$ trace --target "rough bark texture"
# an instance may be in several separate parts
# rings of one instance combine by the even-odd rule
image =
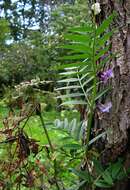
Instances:
[[[105,149],[102,155],[102,163],[106,163],[110,161],[115,161],[120,155],[124,156],[126,161],[125,166],[126,168],[130,167],[130,149],[129,145],[130,137],[129,133],[130,125],[130,0],[100,0],[101,8],[102,6],[102,11],[101,15],[99,19],[104,19],[114,10],[119,14],[115,20],[115,26],[117,26],[118,30],[112,37],[111,41],[112,45],[111,51],[114,53],[118,53],[118,56],[112,60],[112,65],[114,72],[114,78],[110,82],[112,89],[111,94],[107,97],[105,101],[111,100],[113,105],[110,113],[104,114],[102,119],[98,123],[98,128],[102,128],[105,130],[110,129],[111,132],[107,134],[107,140],[105,145]],[[125,179],[122,183],[116,184],[112,190],[129,190],[129,181]]]

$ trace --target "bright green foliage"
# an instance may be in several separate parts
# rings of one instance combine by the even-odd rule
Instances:
[[[6,41],[7,43],[7,39],[8,41],[10,37],[10,33],[9,24],[7,20],[1,18],[0,21],[0,32],[1,30],[0,39],[0,48],[2,49],[4,45],[5,47]]]
[[[58,129],[62,130],[67,133],[69,138],[73,138],[74,140],[78,141],[82,138],[83,132],[83,124],[77,121],[77,119],[75,118],[71,121],[70,121],[66,118],[65,117],[63,121],[62,121],[58,119],[57,118],[54,122],[54,127]]]
[[[58,81],[60,87],[56,89],[59,90],[67,90],[67,94],[59,96],[59,98],[61,98],[65,99],[63,104],[87,104],[90,108],[91,106],[91,101],[94,88],[98,89],[97,88],[99,82],[96,78],[96,83],[94,83],[96,77],[97,78],[98,73],[104,65],[108,60],[110,55],[107,55],[108,51],[109,51],[110,45],[108,42],[109,38],[112,36],[113,32],[108,32],[108,28],[110,25],[114,17],[114,14],[110,16],[98,27],[91,25],[87,25],[82,27],[70,28],[69,33],[64,36],[64,38],[68,40],[66,45],[61,46],[61,48],[67,49],[67,55],[62,57],[61,59],[68,62],[63,64],[59,68],[65,69],[63,70],[65,71],[60,73],[63,79]],[[96,100],[100,98],[102,96],[109,90],[107,89],[103,90],[105,91],[98,92],[94,98]],[[105,59],[103,59],[104,54],[105,55],[106,55]]]
[[[53,80],[55,77],[55,72],[52,73],[51,69],[50,68],[53,61],[50,61],[49,51],[50,51],[48,47],[44,42],[44,38],[42,34],[37,32],[33,32],[35,33],[30,34],[30,38],[25,41],[17,43],[14,43],[10,45],[5,49],[3,51],[3,55],[4,55],[0,61],[0,78],[1,82],[7,85],[17,84],[23,81],[31,80],[32,79],[38,77],[42,80]],[[48,75],[50,71],[51,75]]]
[[[52,12],[52,18],[51,27],[55,34],[61,35],[61,39],[62,38],[62,34],[66,32],[68,29],[69,28],[73,26],[81,26],[86,25],[84,24],[90,20],[88,13],[88,9],[87,4],[84,0],[80,1],[82,0],[78,1],[74,1],[76,2],[73,4],[65,3],[67,4],[61,4],[61,6],[57,7],[57,9]]]
[[[62,139],[61,137],[62,142],[64,142],[62,146],[63,148],[73,150],[78,150],[80,149],[82,151],[86,149],[86,145],[83,146],[82,144],[82,140],[85,132],[85,128],[86,124],[84,120],[84,122],[80,122],[75,118],[70,121],[66,118],[63,119],[65,120],[56,119],[54,122],[54,129],[59,130],[57,131],[63,132],[64,135]],[[90,146],[102,137],[104,137],[107,133],[108,132],[104,132],[98,135],[94,138],[89,141],[89,146]]]
[[[72,172],[82,179],[83,179],[82,183],[71,189],[81,189],[86,183],[92,187],[93,190],[96,187],[112,187],[117,180],[117,176],[112,173],[116,173],[120,172],[116,170],[116,166],[121,169],[123,165],[122,163],[116,163],[107,168],[103,168],[100,162],[94,161],[90,155],[89,145],[94,142],[106,133],[101,134],[90,141],[90,137],[92,125],[92,119],[96,105],[96,101],[104,95],[109,89],[109,87],[103,90],[99,91],[98,88],[100,81],[98,78],[98,73],[102,71],[105,64],[109,62],[111,57],[110,46],[109,40],[113,33],[113,31],[109,31],[109,27],[115,17],[115,13],[112,13],[99,27],[95,23],[79,27],[72,27],[67,34],[64,35],[67,43],[59,48],[65,49],[67,55],[63,56],[59,59],[65,62],[58,68],[61,70],[60,75],[62,78],[58,82],[58,86],[59,86],[56,90],[62,93],[57,97],[62,99],[63,101],[62,105],[85,105],[88,109],[87,133],[87,137],[85,155],[87,155],[90,162],[93,162],[95,171],[97,168],[98,172],[94,174],[92,170],[83,171],[72,169]],[[72,142],[69,144],[65,144],[63,148],[68,148],[77,151],[83,149],[77,144]],[[71,124],[66,120],[62,123],[57,120],[57,126],[64,128],[67,128],[67,130],[71,129]],[[75,135],[70,131],[70,137]],[[75,134],[77,133],[73,130]]]
[[[22,0],[19,5],[24,4],[18,10],[18,1],[14,2],[9,1],[9,2],[6,1],[2,3],[5,12],[5,16],[8,20],[8,22],[1,18],[1,25],[3,31],[1,35],[1,41],[0,43],[5,44],[5,38],[10,30],[11,39],[7,42],[10,44],[6,47],[8,48],[3,47],[2,58],[0,61],[0,82],[8,85],[17,84],[23,80],[30,80],[33,78],[40,77],[40,79],[44,79],[56,81],[57,73],[54,69],[60,62],[57,63],[57,58],[59,55],[63,55],[63,51],[59,51],[56,47],[63,39],[62,34],[65,30],[64,29],[76,24],[81,18],[83,23],[86,21],[83,21],[87,16],[87,10],[86,6],[79,6],[78,2],[74,5],[70,5],[69,3],[64,6],[61,4],[59,9],[57,4],[60,1],[53,3],[57,5],[54,9],[52,2],[51,6],[52,10],[55,10],[54,15],[52,12],[51,19],[48,24],[48,33],[44,32],[44,23],[42,23],[41,17],[37,18],[40,20],[41,18],[41,23],[40,27],[43,28],[39,31],[37,28],[31,29],[28,28],[36,24],[40,24],[38,20],[33,23],[32,18],[36,16],[36,9],[38,6],[40,1],[36,2],[34,1],[30,2],[28,1]],[[16,43],[12,40],[12,35],[16,40],[20,40],[22,37],[24,34],[24,40]],[[41,14],[40,9],[44,9],[44,2],[41,2],[39,10],[38,14]],[[60,23],[60,20],[63,20],[61,13],[63,11],[65,15],[64,23]],[[28,22],[24,23],[22,21],[24,15],[25,21],[28,17]],[[73,17],[73,22],[69,22],[69,17]],[[10,29],[5,30],[9,24]],[[76,17],[75,13],[78,9]],[[21,21],[19,18],[21,14]],[[44,15],[44,11],[43,13],[42,18]],[[6,22],[6,27],[4,26]],[[53,85],[50,87],[53,88]],[[11,12],[9,11],[11,8]],[[19,11],[22,10],[22,12]]]
[[[0,8],[2,12],[2,17],[7,19],[10,24],[10,29],[13,39],[17,41],[23,39],[27,37],[29,31],[41,29],[40,30],[45,33],[51,31],[50,24],[53,19],[51,16],[51,11],[55,10],[59,6],[64,4],[68,4],[68,6],[75,3],[75,0],[58,0],[52,1],[34,0],[30,0],[32,1],[26,0],[17,0],[13,1],[9,0],[1,0],[0,7]]]

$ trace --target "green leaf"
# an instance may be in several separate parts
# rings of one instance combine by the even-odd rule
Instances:
[[[96,137],[89,141],[89,146],[98,140],[102,137],[104,137],[107,133],[108,132],[104,132],[100,134],[96,136]]]
[[[89,74],[90,76],[90,72],[83,74],[81,78],[79,79],[81,80],[85,79]]]
[[[70,132],[73,138],[77,141],[81,140],[80,139],[81,123],[77,122],[77,119],[76,118],[72,120],[69,126],[70,130]]]
[[[86,181],[85,179],[84,181],[81,182],[77,185],[75,186],[77,187],[72,190],[81,190],[81,188],[85,185]]]
[[[62,87],[55,89],[56,91],[63,90],[76,89],[78,89],[82,87],[80,86],[75,85],[71,86],[68,86]]]
[[[77,82],[79,80],[76,78],[69,78],[67,79],[59,80],[58,83],[64,83]]]
[[[70,136],[66,136],[68,137],[63,137],[59,140],[65,141],[65,142],[69,140],[72,140],[72,137]]]
[[[68,71],[60,73],[60,75],[74,75],[78,73],[77,71],[69,71],[67,72]]]
[[[86,34],[88,32],[93,32],[93,27],[89,25],[90,26],[86,25],[88,26],[77,27],[73,27],[69,29],[70,32],[74,32],[85,33]]]
[[[56,119],[54,122],[54,126],[57,128],[63,128],[63,123],[64,125],[63,121],[59,120],[60,119]]]
[[[70,94],[62,95],[55,97],[58,98],[63,98],[61,99],[68,98],[79,97],[83,97],[85,95],[82,93],[72,93]]]
[[[78,100],[80,101],[76,100],[71,100],[73,101],[67,101],[61,104],[61,106],[64,105],[86,105],[87,104],[86,101]]]
[[[95,101],[99,99],[100,98],[110,90],[110,86],[109,88],[106,88],[106,89],[102,91],[97,93],[97,95],[95,99]]]
[[[106,47],[98,51],[100,52],[95,56],[95,61],[96,61],[100,58],[106,53],[107,53],[110,47],[110,45],[107,45]]]
[[[80,54],[70,55],[64,56],[59,59],[64,60],[76,60],[81,59],[79,60],[85,59],[89,57],[90,57],[88,53],[87,55],[87,51],[86,54]]]
[[[66,64],[68,63],[57,66],[58,69],[62,69],[66,68],[77,67],[78,69],[78,67],[86,65],[86,62],[74,62],[76,63],[72,63]]]
[[[92,181],[91,180],[91,178],[90,174],[86,171],[80,171],[75,169],[71,169],[69,170],[80,178],[88,182]]]
[[[91,77],[83,83],[83,88],[85,86],[94,79],[94,76]]]
[[[112,177],[113,179],[117,179],[117,177],[122,167],[122,162],[120,161],[116,162],[118,163],[112,164],[111,168],[112,170]]]
[[[89,52],[87,53],[92,54],[92,49],[91,51],[90,46],[87,46],[83,44],[73,44],[69,45],[64,45],[59,47],[63,49],[68,49],[75,50],[79,52]]]
[[[64,122],[64,129],[68,129],[69,125],[69,122],[67,118],[65,118],[63,124]]]
[[[111,185],[108,184],[103,181],[105,180],[99,180],[94,183],[95,185],[96,186],[102,188],[111,188]]]
[[[77,42],[86,44],[87,42],[91,41],[90,37],[86,35],[78,34],[65,34],[64,37],[66,39]]]
[[[121,180],[127,177],[128,177],[126,172],[124,168],[122,168],[118,174],[117,176],[117,180]]]
[[[117,56],[117,53],[114,54],[114,52],[112,55],[110,54],[107,56],[102,60],[100,60],[100,62],[97,66],[99,71],[102,67],[104,66],[102,65],[105,65],[107,63],[111,64],[111,60]]]
[[[130,168],[128,168],[127,171],[128,175],[130,172]]]
[[[103,178],[106,183],[112,186],[113,184],[113,180],[110,173],[106,170],[105,171],[102,175]]]
[[[75,127],[76,128],[78,123],[75,117],[70,123],[69,126],[69,132],[73,135],[72,133],[75,131]],[[72,131],[73,129],[73,132]]]
[[[71,150],[71,149],[76,150],[82,149],[82,146],[79,144],[73,143],[69,143],[71,144],[65,144],[62,146],[63,148]]]
[[[91,86],[90,84],[90,88],[87,88],[86,92],[86,96],[87,95],[90,93],[94,86],[93,85]]]
[[[95,157],[93,160],[94,164],[94,168],[95,168],[97,174],[100,175],[104,172],[104,170],[101,164],[98,160],[97,161]]]
[[[109,61],[113,59],[112,58],[111,55],[106,56],[103,60],[100,60],[100,62],[97,66],[97,70],[100,71],[107,62],[110,62],[109,65],[111,62]]]
[[[102,47],[104,44],[105,46],[105,44],[107,41],[107,39],[108,41],[113,34],[113,31],[112,31],[110,32],[109,32],[105,34],[101,37],[100,36],[98,40],[97,38],[96,45],[96,49],[98,49]]]
[[[78,125],[77,125],[74,132],[72,130],[74,138],[77,142],[78,141],[82,138],[81,135],[81,124],[80,124]]]
[[[105,30],[107,30],[109,26],[112,22],[114,18],[115,16],[116,18],[116,14],[114,11],[113,14],[111,14],[108,18],[104,20],[102,24],[97,28],[96,33],[97,36],[102,34]]]

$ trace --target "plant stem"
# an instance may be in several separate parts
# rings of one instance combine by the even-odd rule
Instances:
[[[77,74],[78,80],[83,92],[86,99],[88,103],[89,108],[91,108],[91,104],[88,98],[84,88],[82,84],[81,80],[79,76],[79,74]]]
[[[42,125],[43,128],[47,139],[52,153],[54,153],[54,151],[55,151],[53,146],[51,142],[51,139],[50,138],[47,130],[42,116],[40,112],[38,113],[40,114],[38,114],[40,118]],[[59,185],[57,181],[58,181],[57,178],[57,163],[56,159],[53,160],[54,172],[54,176],[55,182],[57,189],[57,190],[61,190],[60,189]]]
[[[43,128],[47,139],[52,153],[54,152],[54,149],[52,144],[47,130],[42,116],[41,113],[39,115],[42,125]]]
[[[100,178],[102,175],[101,173],[93,182],[92,186],[92,190],[95,190],[96,187],[95,184]]]
[[[91,133],[92,121],[94,113],[95,105],[95,101],[97,90],[97,80],[96,76],[97,78],[96,67],[95,53],[95,49],[96,35],[96,26],[94,26],[94,33],[93,48],[93,57],[92,64],[94,77],[93,82],[93,89],[92,94],[91,105],[88,122],[87,133],[87,140],[86,145],[87,143],[87,147],[86,154],[88,151],[88,146],[90,138]],[[95,25],[95,22],[94,23]]]

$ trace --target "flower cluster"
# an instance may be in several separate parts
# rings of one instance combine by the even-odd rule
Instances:
[[[101,11],[100,5],[97,1],[97,3],[94,3],[91,8],[93,10],[94,14],[94,15],[98,15]]]
[[[102,71],[98,72],[97,76],[98,76],[100,81],[102,81],[105,85],[109,79],[114,77],[113,71],[111,68],[105,71]],[[105,113],[109,113],[109,112],[112,107],[112,103],[110,102],[108,102],[104,104],[100,103],[97,104],[97,108],[98,108],[100,112]],[[93,13],[95,16],[99,14],[101,11],[100,3],[97,2],[95,3],[91,6],[91,11],[92,9]]]
[[[108,70],[101,72],[98,73],[98,77],[101,78],[99,79],[105,83],[107,82],[109,78],[113,78],[114,77],[113,70],[112,69],[108,69]]]
[[[20,83],[20,84],[15,86],[15,90],[18,92],[24,90],[25,90],[30,87],[38,87],[40,85],[47,84],[53,81],[41,81],[40,78],[37,77],[36,79],[33,79],[29,81],[25,81]]]
[[[98,73],[98,76],[101,81],[105,84],[106,84],[109,78],[113,78],[114,77],[113,70],[112,69],[108,69],[108,70],[101,72]],[[110,102],[108,102],[104,104],[99,103],[101,104],[97,104],[97,108],[103,113],[107,112],[107,114],[110,110],[112,106],[112,103]]]
[[[29,81],[25,81],[20,83],[20,84],[15,86],[16,91],[20,91],[20,90],[28,88],[30,86],[34,87],[32,86],[38,86],[40,82],[41,82],[39,78],[36,79],[33,79]]]
[[[102,113],[106,113],[104,112],[108,113],[109,113],[109,112],[112,107],[112,103],[110,102],[108,102],[104,104],[99,103],[97,106],[97,107]]]

